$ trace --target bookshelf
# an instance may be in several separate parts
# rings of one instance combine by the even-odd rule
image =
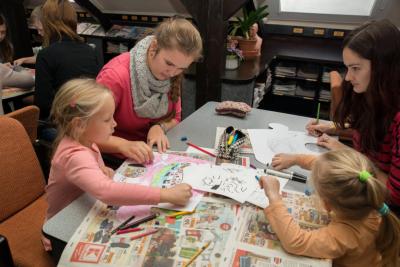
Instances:
[[[329,72],[334,70],[338,71],[344,75],[345,70],[344,65],[338,61],[328,61],[305,58],[288,57],[282,56],[277,56],[270,62],[269,67],[270,79],[271,81],[267,88],[267,92],[260,104],[259,108],[303,116],[315,117],[318,103],[321,103],[321,110],[320,115],[321,119],[329,119],[331,95],[330,94],[330,83]]]

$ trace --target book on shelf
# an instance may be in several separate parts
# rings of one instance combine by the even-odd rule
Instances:
[[[102,26],[99,24],[92,24],[88,26],[86,30],[85,30],[80,34],[87,35],[94,35],[92,34]]]

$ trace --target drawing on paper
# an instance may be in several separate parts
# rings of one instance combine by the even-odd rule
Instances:
[[[222,192],[234,194],[246,192],[247,190],[247,186],[242,180],[235,176],[227,177],[222,178],[220,175],[216,175],[218,176],[207,176],[202,179],[203,183],[203,186],[208,187],[212,190],[218,190]]]

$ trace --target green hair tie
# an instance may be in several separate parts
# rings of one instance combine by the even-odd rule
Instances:
[[[379,209],[378,208],[378,212],[382,215],[380,216],[385,216],[389,214],[390,210],[386,203],[383,203],[382,207]]]
[[[364,170],[360,172],[359,175],[359,179],[360,181],[365,183],[368,179],[368,177],[369,179],[372,175],[367,171]]]

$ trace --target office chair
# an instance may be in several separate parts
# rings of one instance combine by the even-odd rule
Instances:
[[[41,241],[41,230],[44,222],[47,206],[44,193],[44,177],[32,145],[28,136],[22,125],[17,120],[4,116],[0,116],[0,184],[0,235],[7,237],[13,260],[16,266],[55,266],[49,254],[44,251]],[[0,251],[0,257],[7,256],[7,250],[5,251]],[[8,259],[0,259],[1,262]],[[2,242],[6,239],[0,238]],[[0,247],[4,247],[2,243]]]
[[[33,144],[36,140],[37,138],[37,133],[39,114],[39,109],[37,106],[31,105],[32,106],[27,106],[12,112],[5,114],[5,116],[16,119],[17,120],[22,124],[26,131]]]

